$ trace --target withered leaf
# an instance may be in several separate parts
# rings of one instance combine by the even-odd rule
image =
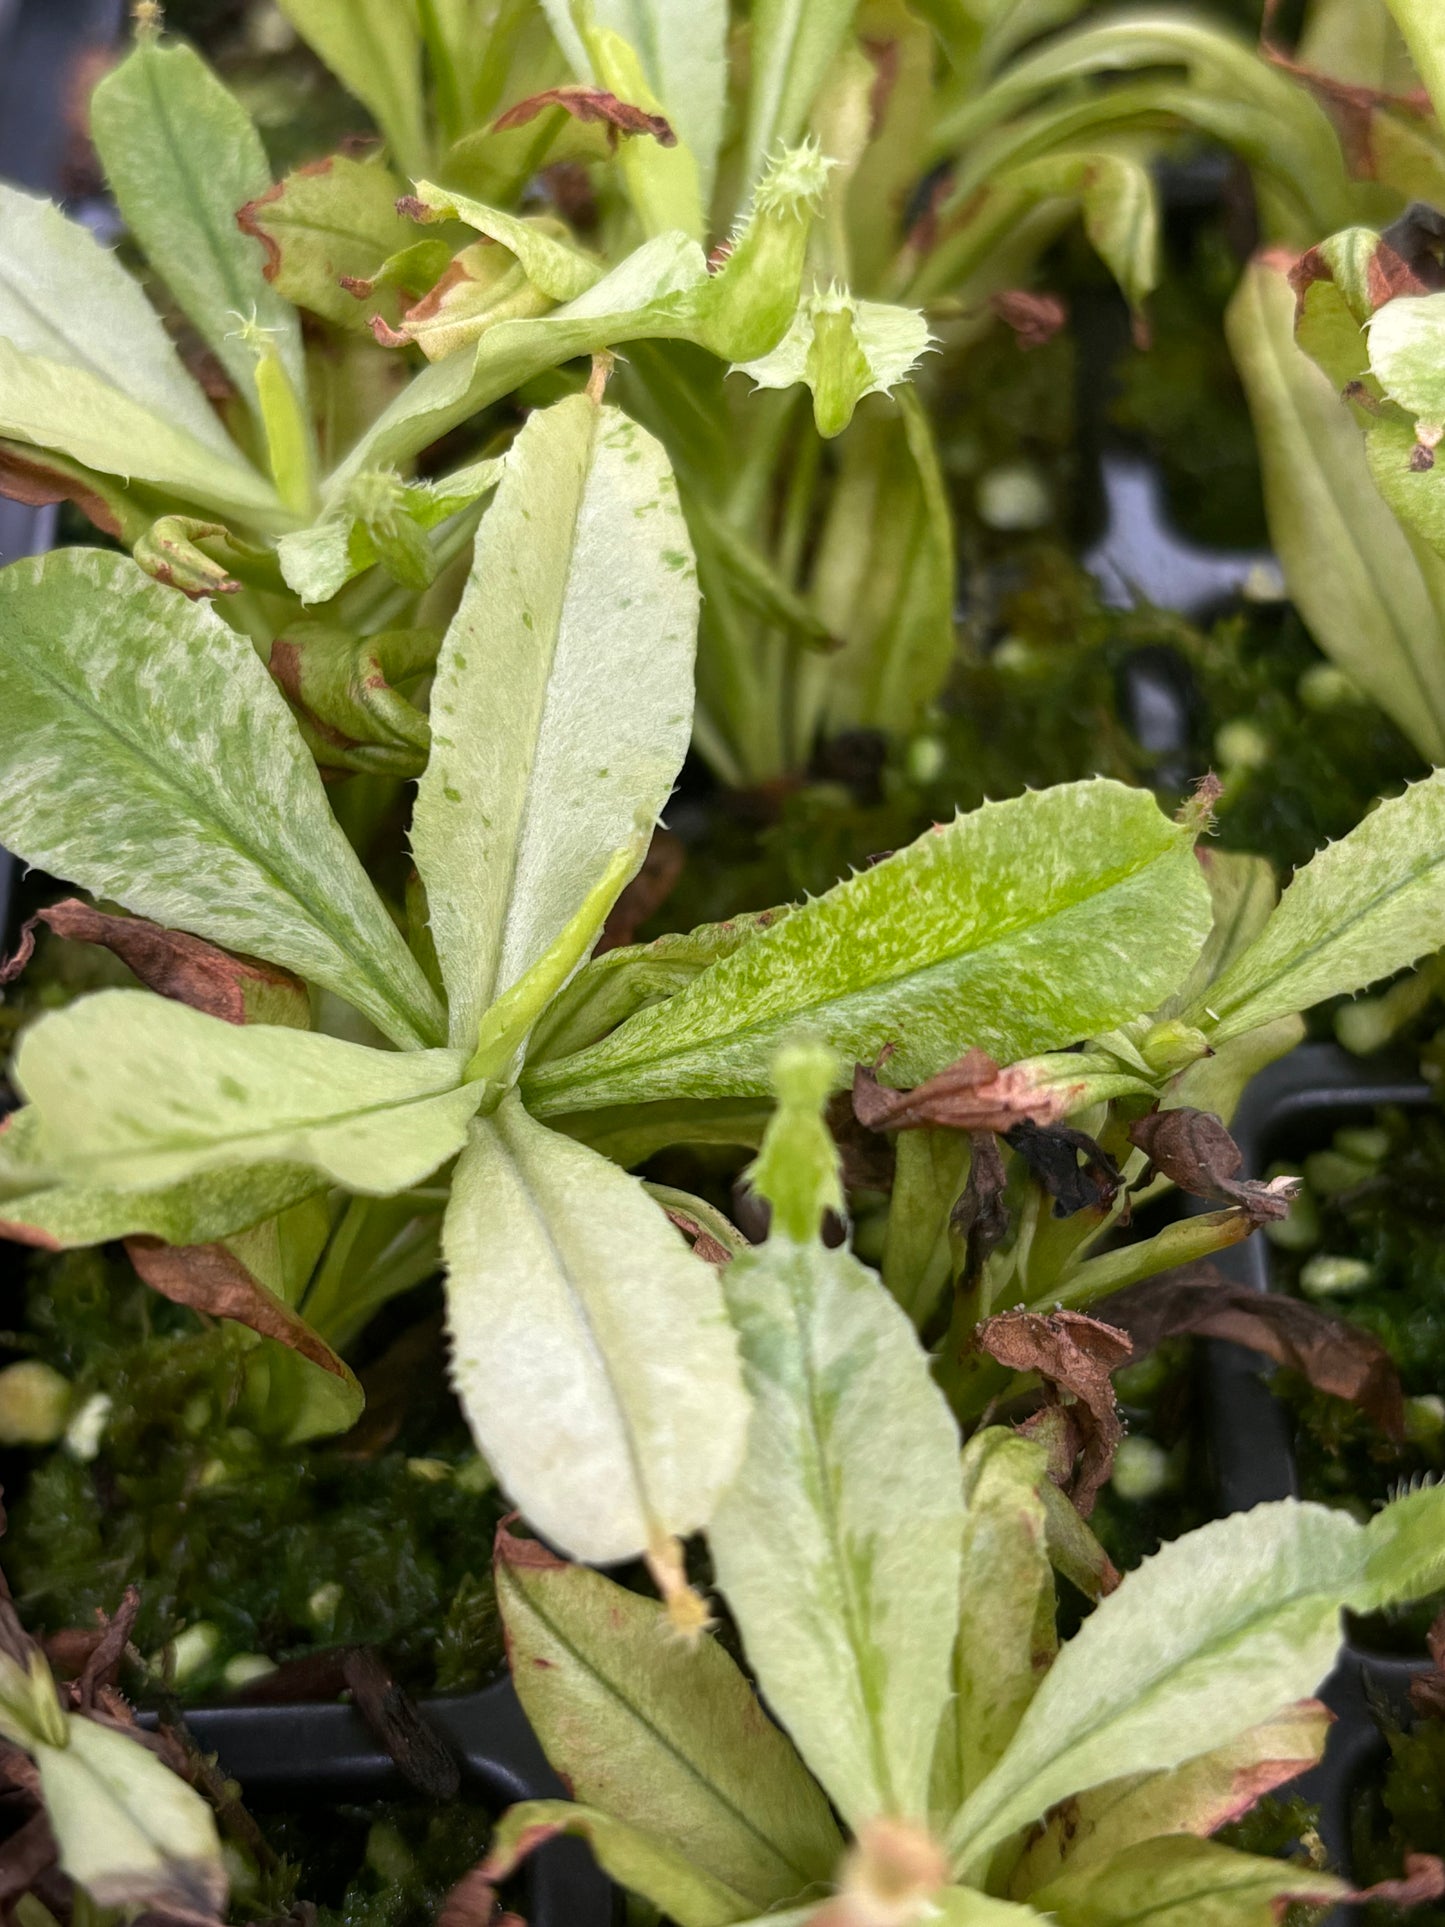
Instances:
[[[496,1920],[497,1895],[482,1865],[478,1865],[463,1875],[448,1892],[438,1913],[436,1927],[504,1927],[504,1922],[515,1917],[506,1915],[501,1922]]]
[[[74,1691],[75,1704],[82,1710],[93,1710],[98,1692],[115,1684],[115,1676],[126,1651],[140,1608],[140,1593],[134,1585],[128,1585],[115,1614],[106,1620],[103,1616],[98,1640],[86,1658]]]
[[[717,1268],[730,1263],[733,1253],[709,1231],[694,1217],[674,1207],[665,1207],[665,1216],[688,1240],[695,1256]]]
[[[1036,1125],[1052,1123],[1061,1113],[1066,1099],[1061,1089],[1038,1090],[1022,1067],[1000,1068],[986,1052],[975,1047],[923,1084],[905,1092],[881,1086],[874,1071],[859,1063],[854,1069],[853,1108],[859,1121],[872,1130],[895,1130],[940,1127],[1004,1132],[1024,1121]]]
[[[1058,295],[1020,289],[998,291],[989,298],[988,307],[1013,333],[1020,349],[1026,352],[1045,345],[1057,335],[1068,322],[1068,304]]]
[[[597,954],[633,944],[637,939],[637,932],[661,907],[675,888],[684,868],[685,848],[680,838],[666,829],[659,828],[654,831],[642,868],[623,889],[608,915],[596,948]]]
[[[125,1241],[126,1251],[142,1281],[168,1299],[214,1317],[230,1319],[287,1346],[336,1377],[349,1380],[352,1375],[338,1356],[292,1309],[255,1279],[240,1259],[222,1243],[173,1247],[153,1238],[137,1237]]]
[[[493,132],[502,132],[524,124],[549,107],[559,107],[581,122],[606,126],[610,140],[614,142],[618,136],[649,135],[666,148],[677,145],[677,135],[666,118],[625,102],[606,90],[579,84],[557,86],[528,97],[505,111],[493,124]]]
[[[79,508],[99,530],[119,540],[122,534],[121,524],[110,504],[84,479],[83,473],[72,474],[64,467],[47,462],[38,452],[23,451],[13,443],[0,443],[0,495],[28,506],[46,506],[68,500]]]
[[[24,924],[16,952],[0,968],[0,985],[16,980],[33,955],[36,924],[43,923],[62,938],[97,944],[112,951],[150,990],[236,1025],[258,1021],[302,1026],[309,1022],[309,998],[300,980],[275,966],[233,954],[189,934],[166,929],[143,918],[106,914],[73,897],[40,910]]]
[[[1070,1127],[1057,1124],[1045,1129],[1023,1120],[1004,1133],[1007,1142],[1020,1156],[1054,1201],[1054,1216],[1063,1218],[1081,1210],[1108,1211],[1123,1182],[1122,1175],[1112,1158],[1093,1138]]]
[[[859,1121],[849,1091],[840,1091],[830,1098],[825,1110],[825,1121],[839,1151],[844,1185],[849,1191],[868,1190],[887,1193],[892,1191],[896,1173],[896,1154],[892,1141]]]
[[[950,1215],[951,1230],[966,1243],[962,1285],[968,1290],[976,1284],[988,1257],[1005,1235],[1009,1226],[1009,1216],[1005,1201],[1006,1171],[996,1136],[988,1129],[970,1132],[970,1161],[967,1181]]]
[[[373,1647],[349,1648],[343,1660],[344,1678],[362,1717],[406,1779],[427,1798],[441,1803],[455,1798],[460,1788],[461,1775],[458,1761],[438,1731],[428,1723],[411,1697],[400,1687]]]
[[[1023,1427],[1053,1451],[1052,1477],[1069,1495],[1082,1516],[1088,1518],[1099,1490],[1109,1477],[1115,1451],[1123,1433],[1110,1374],[1131,1357],[1134,1348],[1125,1332],[1082,1313],[1063,1311],[1046,1314],[1014,1309],[982,1322],[975,1334],[975,1344],[1009,1369],[1037,1374],[1044,1382],[1045,1411]]]
[[[1435,1855],[1407,1852],[1404,1857],[1404,1873],[1402,1878],[1385,1880],[1355,1893],[1352,1897],[1353,1901],[1380,1900],[1402,1908],[1445,1897],[1445,1863]]]
[[[1388,1437],[1399,1439],[1405,1434],[1403,1396],[1397,1369],[1387,1349],[1373,1334],[1305,1301],[1233,1283],[1213,1266],[1201,1263],[1165,1273],[1116,1293],[1096,1308],[1109,1322],[1130,1335],[1137,1355],[1147,1354],[1167,1338],[1187,1334],[1224,1339],[1260,1352],[1280,1365],[1303,1375],[1319,1390],[1355,1403]]]
[[[1286,1219],[1300,1181],[1283,1176],[1267,1181],[1238,1179],[1244,1155],[1220,1119],[1213,1113],[1183,1107],[1152,1112],[1134,1123],[1129,1132],[1131,1142],[1146,1152],[1156,1169],[1191,1195],[1244,1208],[1256,1223]]]

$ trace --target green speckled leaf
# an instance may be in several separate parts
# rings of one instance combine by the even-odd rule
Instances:
[[[144,33],[126,58],[100,81],[90,99],[90,127],[112,190],[133,235],[240,392],[256,407],[255,354],[241,336],[242,324],[253,321],[267,331],[298,395],[307,392],[298,316],[263,276],[264,252],[237,224],[236,211],[270,189],[270,169],[261,140],[245,109],[192,47],[182,44],[163,45]]]
[[[1379,805],[1343,839],[1319,852],[1293,879],[1261,934],[1198,999],[1185,1019],[1207,1029],[1212,1043],[1224,1042],[1279,1017],[1305,1011],[1328,997],[1356,992],[1445,945],[1445,772],[1437,771],[1399,796]]]
[[[827,1803],[785,1736],[768,1719],[743,1672],[713,1638],[690,1646],[670,1636],[665,1608],[592,1571],[563,1564],[534,1542],[503,1534],[498,1543],[497,1585],[519,1697],[548,1757],[580,1801],[654,1837],[748,1902],[734,1918],[786,1901],[833,1876],[843,1845]]]
[[[957,1866],[981,1868],[993,1846],[1070,1795],[1128,1775],[1167,1769],[1217,1749],[1313,1691],[1331,1668],[1339,1643],[1341,1606],[1365,1603],[1373,1534],[1346,1513],[1283,1500],[1220,1520],[1168,1545],[1126,1577],[1067,1644],[1035,1694],[1000,1762],[966,1802],[949,1837]],[[1428,1572],[1403,1559],[1378,1589],[1395,1597],[1429,1589]],[[1419,1523],[1438,1534],[1445,1493]]]
[[[738,1463],[748,1414],[733,1339],[715,1274],[696,1257],[636,1182],[596,1153],[533,1122],[512,1094],[491,1119],[478,1120],[455,1175],[443,1236],[454,1383],[480,1448],[516,1504],[546,1538],[575,1557],[601,1564],[634,1557],[705,1524]]]
[[[484,1012],[535,967],[610,871],[616,893],[638,866],[685,754],[690,726],[698,594],[690,546],[667,459],[657,441],[615,409],[601,408],[584,394],[533,415],[510,452],[497,496],[482,525],[467,590],[444,641],[431,697],[432,753],[415,800],[413,843],[450,1006],[452,1044],[474,1049]],[[587,930],[574,932],[577,962],[594,942],[610,903],[597,901]]]
[[[1420,296],[1399,296],[1380,307],[1366,325],[1370,367],[1387,395],[1414,415],[1434,424],[1445,421],[1445,293]]]
[[[723,1272],[728,1307],[742,1341],[746,1383],[755,1403],[746,1458],[708,1528],[715,1566],[762,1693],[851,1827],[883,1814],[927,1822],[934,1741],[949,1692],[949,1664],[958,1616],[963,1506],[956,1427],[909,1320],[872,1271],[846,1251],[822,1246],[819,1208],[831,1189],[817,1162],[818,1113],[805,1103],[811,1070],[792,1051],[780,1066],[782,1101],[759,1158],[758,1183],[773,1204],[773,1234],[758,1252],[733,1259]],[[800,1214],[811,1200],[813,1232],[799,1239]],[[829,1067],[823,1064],[813,1090],[826,1087]]]
[[[221,1166],[256,1163],[305,1165],[351,1190],[387,1195],[419,1182],[461,1149],[479,1092],[460,1083],[463,1064],[459,1054],[443,1050],[390,1052],[288,1027],[238,1026],[144,991],[110,990],[87,997],[38,1021],[22,1035],[15,1061],[14,1080],[35,1109],[37,1159],[68,1183],[90,1186],[164,1187]]]
[[[805,1024],[850,1059],[870,1060],[891,1043],[890,1079],[903,1087],[921,1082],[976,1044],[1004,1063],[1077,1041],[1157,1006],[1186,976],[1210,927],[1209,895],[1187,831],[1170,821],[1147,793],[1097,779],[992,804],[927,833],[910,846],[794,911],[664,1003],[639,1013],[594,1047],[528,1075],[528,1103],[540,1114],[664,1098],[742,1095],[767,1091],[770,1054],[788,1029]]]
[[[227,627],[212,611],[152,581],[128,557],[69,548],[0,571],[0,839],[24,859],[154,920],[286,967],[347,999],[401,1044],[437,1042],[443,1025],[440,1006],[331,814],[319,777],[285,702],[247,638]]]

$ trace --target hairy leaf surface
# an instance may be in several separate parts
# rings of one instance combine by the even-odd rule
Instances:
[[[456,1048],[473,1049],[484,1012],[539,962],[625,851],[633,853],[614,877],[614,896],[638,866],[687,747],[698,600],[691,552],[670,469],[660,445],[634,423],[583,395],[532,416],[513,448],[496,499],[482,526],[467,591],[442,647],[431,702],[433,752],[417,793],[412,839],[450,1006],[451,1037]],[[594,941],[610,903],[598,902],[591,932],[579,932],[579,959]]]
[[[1344,838],[1320,851],[1293,879],[1264,930],[1195,1003],[1187,1021],[1208,1026],[1211,1043],[1223,1042],[1279,1017],[1306,1010],[1327,997],[1358,991],[1445,944],[1445,772],[1437,771],[1399,796],[1380,804]]]
[[[891,1044],[890,1077],[902,1087],[922,1082],[974,1044],[1002,1062],[1074,1042],[1156,1005],[1188,972],[1209,928],[1209,897],[1187,832],[1171,822],[1145,793],[1097,779],[992,804],[924,834],[916,843],[792,912],[661,1005],[641,1012],[588,1051],[538,1069],[525,1081],[530,1103],[541,1113],[676,1096],[722,1096],[764,1092],[772,1050],[790,1028],[806,1024],[852,1060],[868,1061]]]
[[[567,1777],[577,1799],[661,1840],[707,1876],[746,1898],[750,1910],[767,1909],[831,1878],[843,1845],[825,1799],[785,1736],[769,1721],[746,1678],[717,1642],[707,1637],[691,1646],[669,1637],[665,1608],[585,1568],[564,1565],[538,1544],[504,1535],[498,1542],[497,1581],[519,1696],[548,1756]]]
[[[146,577],[128,557],[70,548],[15,564],[0,575],[0,656],[6,695],[0,722],[0,833],[18,855],[140,914],[283,966],[351,1001],[399,1043],[433,1042],[442,1025],[439,1005],[334,819],[292,716],[249,641],[212,613]]]
[[[454,1381],[480,1447],[514,1501],[548,1539],[578,1558],[604,1563],[635,1556],[704,1524],[739,1461],[748,1410],[718,1281],[631,1178],[594,1152],[533,1122],[513,1094],[491,1119],[477,1121],[456,1172],[444,1233]]]
[[[40,1160],[71,1184],[147,1187],[170,1185],[219,1166],[254,1162],[304,1165],[356,1191],[390,1194],[420,1181],[460,1150],[480,1092],[461,1083],[463,1059],[445,1050],[388,1052],[314,1033],[263,1025],[238,1026],[143,991],[107,990],[49,1014],[24,1033],[16,1055],[14,1077],[39,1117],[36,1146]]]
[[[934,1740],[948,1692],[948,1669],[958,1617],[958,1576],[963,1513],[956,1428],[909,1320],[872,1271],[845,1250],[827,1250],[820,1240],[822,1208],[838,1196],[834,1149],[816,1109],[833,1073],[826,1054],[778,1056],[779,1107],[752,1175],[773,1208],[772,1232],[764,1248],[732,1260],[722,1275],[754,1405],[746,1459],[708,1529],[718,1578],[736,1616],[758,1685],[851,1826],[883,1814],[927,1821]]]
[[[1129,1774],[1163,1770],[1224,1746],[1271,1713],[1308,1696],[1328,1672],[1339,1644],[1339,1609],[1365,1599],[1371,1543],[1368,1530],[1344,1513],[1284,1500],[1214,1522],[1169,1545],[1128,1575],[1060,1652],[996,1768],[964,1805],[950,1837],[959,1864],[980,1865],[990,1848],[1064,1798]],[[1419,1575],[1403,1558],[1388,1582]],[[1439,1531],[1439,1502],[1419,1519]]]

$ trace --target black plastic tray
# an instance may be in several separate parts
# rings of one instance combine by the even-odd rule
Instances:
[[[1230,1129],[1244,1154],[1244,1173],[1256,1177],[1314,1133],[1324,1140],[1337,1128],[1386,1104],[1417,1111],[1434,1106],[1434,1093],[1410,1068],[1357,1059],[1332,1044],[1303,1044],[1250,1083]],[[1259,1354],[1212,1340],[1206,1347],[1206,1422],[1216,1491],[1222,1512],[1241,1511],[1265,1500],[1298,1495],[1299,1485],[1290,1424],[1284,1408],[1270,1393]],[[1362,1646],[1347,1633],[1339,1662],[1319,1694],[1337,1716],[1321,1766],[1299,1782],[1299,1792],[1320,1805],[1322,1838],[1339,1866],[1350,1867],[1352,1809],[1362,1780],[1383,1762],[1387,1749],[1371,1711],[1372,1702],[1402,1707],[1410,1680],[1430,1667],[1428,1659],[1384,1655]],[[1234,1279],[1264,1292],[1271,1288],[1271,1247],[1260,1233],[1219,1256],[1212,1262]],[[1351,1915],[1338,1909],[1329,1919],[1344,1926]]]

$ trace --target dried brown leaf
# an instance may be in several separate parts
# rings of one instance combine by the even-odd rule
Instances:
[[[338,1356],[301,1317],[252,1276],[240,1259],[223,1244],[172,1246],[152,1238],[135,1237],[125,1241],[127,1253],[143,1281],[167,1299],[214,1317],[230,1319],[287,1346],[334,1376],[348,1381],[352,1375]]]
[[[1063,1311],[1046,1314],[1015,1309],[982,1322],[975,1334],[975,1344],[1009,1369],[1036,1374],[1044,1381],[1045,1410],[1023,1427],[1055,1454],[1050,1476],[1067,1491],[1081,1515],[1088,1518],[1099,1490],[1109,1477],[1115,1450],[1124,1433],[1110,1374],[1131,1357],[1134,1348],[1125,1332],[1079,1312]]]
[[[501,132],[524,124],[549,107],[560,107],[579,122],[603,124],[614,143],[618,136],[650,135],[666,148],[677,145],[677,135],[666,118],[625,102],[606,90],[579,84],[571,84],[548,89],[527,98],[508,109],[493,122],[493,132]]]
[[[445,1896],[437,1917],[436,1927],[494,1927],[501,1927],[515,1916],[504,1916],[502,1922],[496,1919],[497,1895],[483,1865],[477,1865],[462,1876]]]
[[[1021,350],[1026,352],[1045,345],[1055,337],[1068,322],[1068,304],[1058,295],[1019,289],[998,291],[989,298],[988,305],[993,314],[1011,329]]]
[[[1009,1216],[1005,1201],[1007,1174],[996,1135],[988,1129],[970,1132],[970,1161],[967,1181],[950,1215],[951,1230],[965,1241],[962,1287],[969,1290],[975,1285],[990,1253],[1001,1241],[1009,1228]]]
[[[1169,1337],[1189,1334],[1227,1340],[1261,1352],[1282,1366],[1301,1374],[1318,1389],[1356,1404],[1390,1438],[1404,1437],[1403,1396],[1396,1365],[1374,1334],[1301,1300],[1236,1284],[1207,1263],[1167,1272],[1116,1293],[1097,1308],[1111,1323],[1129,1334],[1139,1355],[1147,1354]]]
[[[428,1799],[441,1803],[455,1798],[461,1786],[460,1764],[440,1733],[425,1718],[413,1700],[395,1680],[377,1652],[368,1646],[349,1649],[343,1659],[343,1674],[359,1713],[405,1778]]]
[[[65,501],[74,503],[100,531],[117,539],[122,536],[121,525],[111,506],[83,480],[47,463],[41,455],[22,452],[13,444],[0,444],[0,495],[28,506],[45,506]]]
[[[98,1692],[114,1686],[116,1673],[125,1654],[140,1608],[140,1593],[134,1585],[127,1585],[116,1613],[107,1619],[103,1617],[98,1640],[86,1659],[74,1689],[75,1704],[82,1710],[94,1709]]]
[[[150,990],[238,1026],[249,1021],[304,1022],[310,1005],[304,986],[291,974],[259,960],[234,955],[189,934],[166,929],[143,918],[102,913],[78,899],[65,899],[38,912],[25,923],[16,952],[0,968],[0,985],[16,980],[33,955],[36,924],[43,923],[61,938],[97,944],[112,951]]]
[[[718,1267],[731,1263],[732,1252],[694,1217],[676,1207],[665,1207],[665,1214],[669,1221],[688,1239],[694,1254],[708,1264]]]
[[[1410,1701],[1416,1712],[1426,1717],[1445,1719],[1445,1610],[1433,1622],[1427,1635],[1427,1647],[1432,1663],[1431,1670],[1416,1677],[1411,1683],[1409,1690]]]
[[[1369,1900],[1385,1901],[1400,1907],[1412,1906],[1445,1897],[1445,1862],[1432,1854],[1406,1853],[1404,1857],[1404,1874],[1402,1878],[1386,1880],[1356,1892],[1351,1898],[1356,1901]]]
[[[1005,1133],[1007,1143],[1016,1151],[1054,1201],[1054,1216],[1065,1217],[1084,1210],[1105,1214],[1111,1207],[1124,1181],[1112,1157],[1089,1135],[1061,1124],[1044,1129],[1024,1120]]]
[[[1244,1155],[1220,1119],[1212,1113],[1184,1107],[1154,1111],[1134,1123],[1129,1132],[1131,1142],[1143,1150],[1159,1172],[1193,1196],[1244,1208],[1256,1223],[1286,1219],[1300,1180],[1285,1176],[1266,1181],[1238,1179]]]
[[[42,1874],[57,1863],[58,1848],[44,1807],[37,1807],[21,1824],[0,1843],[0,1907],[8,1911],[12,1903],[31,1890]]]
[[[1067,1098],[1061,1089],[1038,1090],[1022,1067],[1000,1068],[986,1052],[974,1047],[932,1078],[908,1092],[881,1086],[874,1071],[861,1064],[855,1066],[852,1107],[859,1121],[873,1131],[940,1127],[1005,1132],[1024,1121],[1037,1125],[1049,1124],[1061,1115]]]

